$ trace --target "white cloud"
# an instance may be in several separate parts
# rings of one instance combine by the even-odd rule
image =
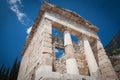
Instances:
[[[9,3],[12,4],[16,3],[18,1],[16,0],[8,0]]]
[[[7,0],[11,6],[12,5],[17,4],[17,3],[22,4],[21,0]]]
[[[17,5],[15,4],[9,8],[11,9],[11,10],[16,13],[16,17],[17,16],[19,21],[23,24],[24,24],[24,19],[22,18],[27,16],[19,10]]]
[[[32,26],[28,28],[27,27],[26,33],[29,34],[31,32]]]
[[[26,31],[27,35],[26,39],[28,39],[30,33],[32,28],[32,26],[28,28],[27,29]]]
[[[29,25],[29,23],[33,22],[28,18],[26,14],[21,11],[20,12],[19,6],[22,6],[22,4],[21,0],[8,0],[9,5],[10,3],[10,8],[16,15],[19,21],[23,24],[27,26]]]

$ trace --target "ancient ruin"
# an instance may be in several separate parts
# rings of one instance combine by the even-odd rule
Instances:
[[[31,33],[30,33],[27,41],[22,52],[22,60],[19,71],[18,80],[118,80],[118,79],[109,59],[107,55],[97,34],[98,28],[92,24],[76,13],[66,9],[61,8],[57,6],[44,2],[42,6],[39,14],[33,26]],[[52,35],[52,28],[54,28],[60,31],[64,34],[64,38],[57,36]],[[55,54],[56,56],[55,50],[56,48],[60,48],[60,49],[64,50],[65,53],[58,59],[57,60]],[[71,38],[71,34],[77,37],[78,38],[78,42],[73,42]]]

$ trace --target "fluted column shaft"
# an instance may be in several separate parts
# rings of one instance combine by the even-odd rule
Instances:
[[[64,33],[64,44],[66,56],[67,57],[66,61],[66,65],[67,73],[70,74],[79,74],[77,63],[74,57],[74,51],[71,38],[70,33],[70,32],[66,30]]]
[[[92,50],[88,40],[86,36],[84,36],[82,37],[83,41],[83,45],[85,52],[85,54],[88,65],[91,77],[92,76],[98,76],[99,71],[98,66],[96,61]]]

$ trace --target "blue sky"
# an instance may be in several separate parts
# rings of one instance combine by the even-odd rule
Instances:
[[[41,6],[42,2],[42,0],[0,0],[0,67],[3,63],[7,66],[11,66],[16,57],[20,57],[21,52],[24,46],[28,34],[30,30],[30,28],[33,24],[37,16]],[[119,6],[120,2],[119,0],[46,0],[46,1],[59,6],[63,8],[66,8],[73,11],[77,13],[83,17],[88,20],[92,23],[100,28],[98,34],[100,37],[104,46],[106,46],[117,32],[120,30],[120,4]]]

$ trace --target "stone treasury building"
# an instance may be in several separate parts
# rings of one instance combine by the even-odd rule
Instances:
[[[61,8],[57,6],[44,2],[42,6],[38,16],[35,22],[27,40],[23,50],[22,53],[22,59],[21,63],[17,80],[118,80],[118,78],[106,53],[100,40],[97,34],[98,30],[98,28],[92,24],[76,13],[66,9]],[[52,29],[54,28],[58,30],[62,33],[63,33],[64,37],[62,39],[61,37],[52,35]],[[56,58],[56,54],[55,49],[59,49],[64,50],[65,53],[58,59]],[[73,42],[71,36],[72,35],[76,36],[78,40],[77,42]]]

